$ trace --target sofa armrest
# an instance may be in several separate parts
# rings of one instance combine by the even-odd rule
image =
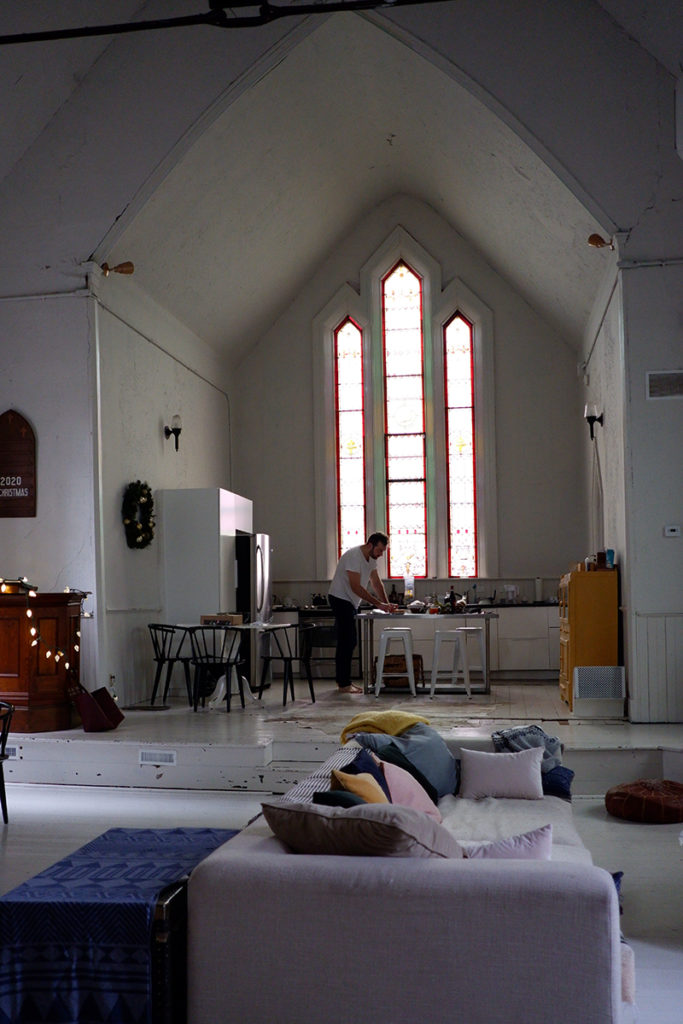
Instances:
[[[188,938],[189,1024],[213,1024],[231,1021],[270,1024],[275,1020],[312,1024],[346,1024],[352,1020],[385,1020],[397,1024],[412,1024],[418,1019],[435,1024],[464,1020],[471,1024],[524,1020],[526,1024],[575,1024],[580,1021],[618,1022],[620,1002],[620,960],[617,898],[611,876],[599,868],[549,862],[462,861],[294,855],[260,844],[261,851],[231,848],[230,842],[202,862],[190,877]]]

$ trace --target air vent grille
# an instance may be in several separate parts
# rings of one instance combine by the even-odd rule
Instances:
[[[573,689],[575,698],[612,699],[624,698],[625,694],[624,668],[617,666],[578,666],[574,668]]]
[[[18,758],[18,747],[7,744],[5,749],[5,753],[8,759],[12,760]]]
[[[648,399],[660,399],[683,398],[683,370],[678,371],[647,371],[647,388],[646,393]]]
[[[139,765],[168,766],[177,765],[177,752],[172,750],[148,749],[140,749],[139,754]]]

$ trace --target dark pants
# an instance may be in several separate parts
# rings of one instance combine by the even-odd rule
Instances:
[[[336,677],[338,688],[351,686],[351,671],[353,655],[357,640],[356,613],[354,606],[350,602],[330,595],[329,602],[334,615],[337,635],[335,664],[336,662]]]

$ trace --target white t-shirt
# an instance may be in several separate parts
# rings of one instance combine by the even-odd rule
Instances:
[[[341,556],[328,592],[332,596],[349,601],[355,609],[359,606],[361,599],[351,588],[348,576],[348,571],[360,574],[361,586],[367,589],[371,574],[376,567],[376,561],[372,559],[366,560],[360,545],[349,549]]]

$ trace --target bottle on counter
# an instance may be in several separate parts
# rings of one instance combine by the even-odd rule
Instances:
[[[449,596],[449,608],[451,613],[455,613],[456,609],[456,605],[457,599],[453,588],[451,585]]]
[[[389,595],[389,603],[397,605],[399,602],[399,596],[396,590],[395,582],[392,586],[391,591]]]

